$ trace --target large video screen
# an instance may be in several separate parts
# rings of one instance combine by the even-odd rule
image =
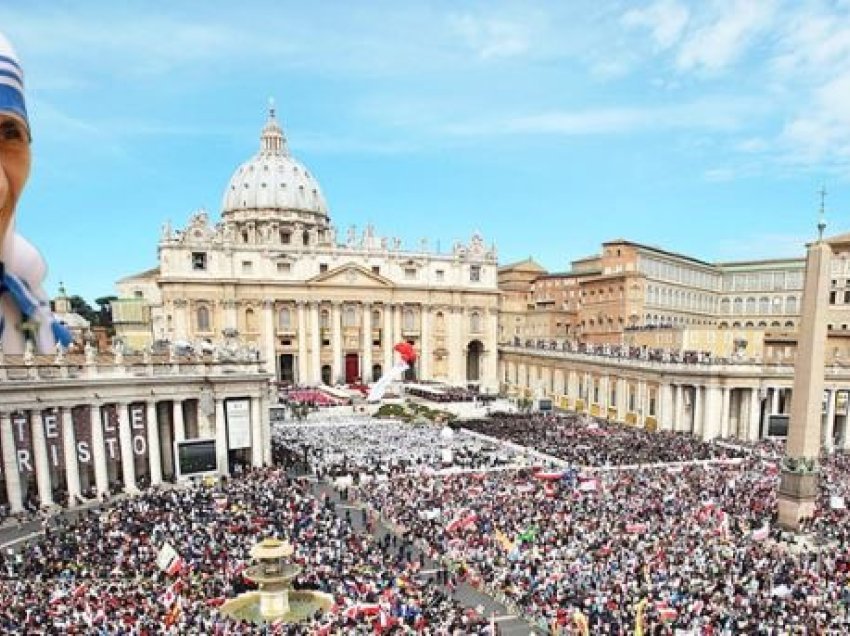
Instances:
[[[768,429],[768,436],[773,437],[786,437],[788,433],[789,417],[788,415],[780,415],[774,414],[769,416]]]
[[[177,442],[176,446],[177,450],[178,468],[179,475],[183,477],[217,472],[216,444],[212,438],[205,440],[194,440]]]

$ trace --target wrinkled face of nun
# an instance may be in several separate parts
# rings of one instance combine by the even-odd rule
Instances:
[[[5,235],[14,216],[15,208],[26,183],[29,174],[31,157],[28,131],[25,123],[20,117],[14,114],[0,112],[0,242]]]

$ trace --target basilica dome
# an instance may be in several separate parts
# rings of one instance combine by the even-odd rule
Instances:
[[[223,197],[222,216],[231,216],[237,213],[243,218],[252,212],[273,212],[294,213],[302,218],[304,213],[315,215],[318,222],[327,221],[327,205],[316,180],[305,167],[290,155],[283,131],[275,116],[275,110],[271,106],[268,119],[262,131],[259,152],[236,169],[228,184]]]

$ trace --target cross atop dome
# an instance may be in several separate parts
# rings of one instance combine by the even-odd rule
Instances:
[[[269,112],[267,121],[262,131],[260,153],[266,155],[279,155],[288,156],[289,152],[286,143],[286,139],[281,127],[276,118],[276,112],[274,98],[269,98]]]

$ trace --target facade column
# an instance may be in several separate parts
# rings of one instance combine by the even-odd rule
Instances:
[[[266,371],[271,374],[273,379],[277,380],[278,376],[277,369],[276,342],[276,324],[274,312],[275,304],[273,299],[264,299],[262,304],[263,310],[264,327],[262,340],[263,344],[266,366]]]
[[[826,418],[824,428],[824,438],[822,444],[826,449],[830,454],[834,448],[834,433],[835,417],[837,390],[831,389],[827,391],[827,401]]]
[[[671,384],[665,382],[660,385],[660,423],[659,430],[670,431],[675,430],[675,419],[673,403],[673,388]]]
[[[43,413],[39,411],[32,411],[30,419],[34,460],[34,469],[35,469],[40,502],[40,506],[49,506],[53,504],[52,489],[43,420]]]
[[[321,347],[322,339],[320,329],[319,302],[312,302],[309,306],[311,323],[311,371],[312,383],[318,385],[322,383],[321,368]]]
[[[638,426],[645,426],[646,417],[648,416],[648,405],[649,401],[648,396],[648,386],[646,380],[640,380],[637,385],[638,395],[637,407],[638,409],[638,420],[637,422]]]
[[[490,308],[484,311],[484,320],[486,331],[483,342],[484,346],[484,367],[480,385],[487,392],[498,392],[499,381],[498,374],[498,311],[492,308]]]
[[[360,374],[362,383],[367,384],[373,381],[372,372],[372,317],[371,313],[372,309],[371,303],[365,301],[362,308],[362,323],[361,327],[362,335],[362,357]]]
[[[704,419],[703,412],[704,408],[703,395],[703,387],[699,385],[694,385],[693,414],[693,424],[691,432],[694,436],[703,437],[703,427]]]
[[[392,335],[393,318],[392,320],[393,305],[390,303],[385,303],[382,310],[383,318],[383,325],[381,343],[383,354],[383,364],[382,373],[386,373],[393,367],[393,349],[394,343]],[[379,378],[374,379],[376,382]]]
[[[162,483],[162,474],[159,426],[157,414],[157,405],[155,401],[150,401],[146,403],[146,414],[147,436],[148,450],[150,470],[150,482],[152,486],[156,486]]]
[[[457,385],[466,386],[466,370],[464,366],[466,359],[466,348],[462,345],[461,324],[463,317],[462,308],[453,305],[448,312],[448,325],[447,323],[449,345],[448,350],[449,383]]]
[[[431,306],[424,302],[420,307],[420,348],[419,357],[420,363],[419,368],[420,374],[418,379],[423,380],[430,380],[432,375],[431,368],[432,357],[431,338]]]
[[[262,410],[260,405],[261,397],[251,397],[251,426],[252,430],[251,439],[251,448],[252,466],[256,467],[260,467],[264,464],[263,450],[268,445],[263,432]]]
[[[15,514],[23,511],[23,501],[21,489],[19,466],[17,461],[15,439],[12,427],[10,413],[0,410],[0,445],[2,449],[3,473],[5,478],[7,495],[11,513]]]
[[[186,439],[185,432],[185,425],[182,404],[182,400],[175,399],[173,402],[173,427],[174,441],[183,441]],[[173,454],[173,449],[170,450]]]
[[[75,505],[81,498],[80,473],[77,458],[77,454],[76,441],[74,433],[72,408],[68,407],[61,407],[61,420],[63,440],[63,446],[66,475],[66,479],[69,499],[69,506]]]
[[[102,407],[98,404],[92,404],[90,407],[90,421],[92,440],[92,450],[94,465],[95,481],[96,489],[98,496],[104,496],[109,494],[108,476],[106,459],[102,417]]]
[[[393,311],[393,337],[394,343],[403,340],[402,320],[403,308],[403,304],[399,303],[395,303]]]
[[[719,437],[726,437],[730,436],[730,412],[731,388],[727,387],[721,387],[721,409],[719,421]]]
[[[129,417],[129,404],[125,403],[117,403],[116,408],[118,413],[119,429],[119,437],[123,479],[125,492],[130,493],[137,491],[133,450],[130,424]]]
[[[302,385],[309,382],[308,369],[307,363],[308,359],[307,332],[305,309],[305,301],[299,300],[296,305],[297,309],[298,339],[298,370],[297,383]]]
[[[760,426],[761,402],[760,387],[755,387],[750,390],[750,397],[746,440],[753,442],[758,441],[761,435]]]
[[[331,382],[334,385],[344,383],[345,375],[342,348],[342,335],[341,306],[341,302],[333,301],[331,307],[331,312],[330,316],[331,324],[331,343],[332,347]]]
[[[220,476],[229,476],[228,445],[225,416],[224,399],[217,397],[215,400],[215,417],[216,421],[215,440],[217,467]]]

